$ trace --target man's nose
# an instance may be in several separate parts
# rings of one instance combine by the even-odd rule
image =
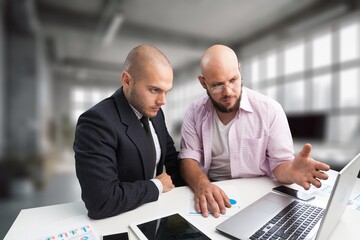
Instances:
[[[225,95],[230,94],[233,90],[232,86],[233,87],[231,84],[227,84],[225,85],[224,85],[222,94],[223,93]]]
[[[156,102],[157,105],[165,105],[166,103],[166,94],[164,93],[162,93],[158,95]]]

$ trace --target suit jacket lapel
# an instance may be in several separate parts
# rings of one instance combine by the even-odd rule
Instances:
[[[141,156],[141,160],[143,164],[143,170],[145,175],[145,179],[149,179],[153,178],[153,176],[155,165],[154,161],[149,161],[148,158],[149,155],[147,138],[142,126],[126,99],[123,93],[122,87],[116,91],[113,96],[119,113],[120,119],[123,124],[127,126],[126,134],[138,149]]]

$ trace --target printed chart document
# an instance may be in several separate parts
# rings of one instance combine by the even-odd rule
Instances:
[[[16,239],[46,240],[100,240],[100,236],[96,233],[94,229],[91,225],[88,217],[84,215],[79,216],[70,218],[51,224],[47,229],[30,227],[29,228],[18,233]]]

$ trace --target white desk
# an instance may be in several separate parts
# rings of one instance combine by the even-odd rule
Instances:
[[[178,211],[194,225],[205,233],[212,239],[228,239],[215,230],[215,226],[228,218],[224,217],[215,218],[211,216],[204,218],[200,216],[190,216],[186,214],[188,204],[184,202],[193,196],[192,191],[187,187],[180,187],[161,195],[158,201],[146,204],[134,210],[121,214],[117,216],[101,220],[90,220],[86,217],[87,211],[82,201],[58,205],[29,209],[25,209],[21,211],[5,237],[5,240],[19,239],[19,234],[34,229],[47,229],[53,224],[79,215],[90,222],[91,225],[100,236],[113,233],[129,231],[129,235],[130,239],[137,239],[129,228],[129,224],[141,222],[145,220],[167,215]],[[220,186],[232,186],[236,189],[240,202],[242,208],[248,205],[258,198],[270,191],[277,183],[272,181],[268,178],[251,178],[225,181],[217,183]],[[347,208],[342,218],[333,233],[331,239],[352,239],[356,236],[360,236],[360,212],[353,209]],[[360,192],[360,178],[357,181],[354,191]]]

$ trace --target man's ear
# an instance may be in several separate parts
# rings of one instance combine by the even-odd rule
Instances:
[[[132,78],[130,74],[126,71],[123,71],[121,75],[121,78],[122,86],[127,86],[125,87],[129,86]]]
[[[207,89],[205,82],[205,80],[203,76],[199,75],[198,78],[198,79],[200,83],[204,89]]]

